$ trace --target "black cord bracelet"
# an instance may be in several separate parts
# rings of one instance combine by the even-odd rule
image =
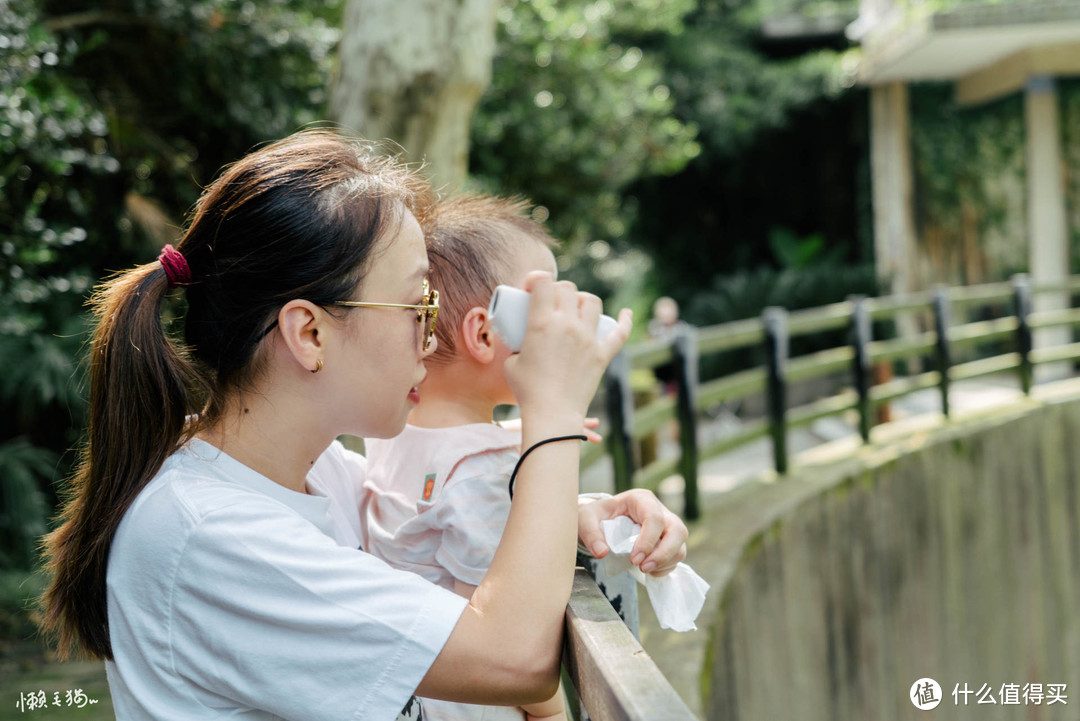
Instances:
[[[558,441],[575,440],[587,441],[589,439],[584,435],[569,435],[549,438],[539,441],[531,446],[523,452],[511,474],[509,484],[509,492],[510,498],[512,501],[516,476],[525,458],[534,450],[542,445]]]

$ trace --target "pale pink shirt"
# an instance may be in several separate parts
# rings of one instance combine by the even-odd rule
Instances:
[[[409,425],[396,438],[366,440],[368,471],[364,486],[368,491],[362,511],[365,517],[367,537],[363,539],[364,549],[398,568],[414,572],[435,583],[453,590],[455,578],[472,585],[478,585],[489,567],[504,530],[510,507],[508,480],[520,453],[521,434],[490,423],[430,429]]]
[[[494,424],[471,424],[447,428],[429,429],[409,425],[395,439],[371,439],[364,442],[368,464],[361,510],[365,520],[364,549],[396,568],[412,571],[439,585],[453,590],[455,578],[472,585],[479,585],[491,563],[510,512],[509,477],[520,455],[521,431],[510,431]],[[423,699],[424,718],[433,721],[521,721],[525,716],[519,708],[471,705]]]

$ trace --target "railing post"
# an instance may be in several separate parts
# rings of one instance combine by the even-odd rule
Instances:
[[[1032,297],[1030,280],[1027,274],[1016,274],[1011,279],[1013,290],[1014,307],[1017,319],[1016,348],[1020,358],[1020,364],[1018,370],[1021,387],[1025,395],[1030,395],[1033,379],[1033,365],[1030,358],[1030,354],[1033,346],[1032,332],[1029,322],[1029,316],[1032,311]]]
[[[870,315],[865,296],[860,295],[850,298],[853,305],[852,311],[851,340],[854,352],[853,367],[854,382],[858,396],[858,405],[860,434],[864,442],[869,442],[872,424],[872,411],[869,392],[872,382],[872,364],[869,347],[872,337],[872,327]]]
[[[688,520],[695,520],[700,517],[698,478],[698,450],[695,400],[697,395],[699,360],[696,328],[687,324],[679,326],[673,344],[674,363],[678,374],[676,414],[679,428],[679,438],[681,454],[679,468],[684,481],[684,517]]]
[[[786,430],[786,369],[789,352],[789,340],[787,311],[779,307],[769,307],[764,310],[763,315],[765,330],[765,348],[767,371],[766,395],[770,432],[773,442],[774,464],[778,474],[786,474],[788,467]]]
[[[610,604],[636,638],[640,637],[639,628],[638,582],[626,571],[610,576],[606,573],[604,561],[579,551],[577,559],[579,565],[586,569]]]
[[[936,337],[935,354],[940,377],[940,386],[942,405],[942,412],[945,417],[950,416],[949,397],[949,372],[951,365],[951,355],[949,345],[950,307],[947,287],[939,285],[934,288],[932,303]]]
[[[610,577],[606,574],[605,562],[579,550],[577,558],[578,564],[588,572],[605,598],[636,639],[640,637],[640,628],[638,594],[638,582],[626,571]],[[571,716],[578,721],[589,721],[590,717],[580,699],[582,689],[578,689],[577,708],[571,708]],[[572,681],[569,676],[565,667],[562,672],[564,681]]]
[[[631,489],[634,467],[632,435],[633,397],[630,382],[630,361],[625,351],[620,351],[612,361],[607,370],[605,380],[607,413],[611,426],[607,437],[607,441],[613,464],[615,493]]]

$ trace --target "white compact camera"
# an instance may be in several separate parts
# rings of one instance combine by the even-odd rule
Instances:
[[[495,290],[489,304],[488,313],[493,327],[508,348],[515,352],[520,351],[526,331],[530,300],[529,293],[513,286],[499,285]],[[603,338],[616,328],[617,322],[614,318],[601,314],[597,329],[597,338]]]

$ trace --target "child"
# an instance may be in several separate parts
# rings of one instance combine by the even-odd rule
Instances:
[[[552,239],[528,214],[527,202],[488,196],[461,196],[440,202],[437,227],[429,241],[430,281],[442,294],[436,327],[437,349],[427,360],[428,375],[420,389],[421,402],[411,413],[405,431],[394,439],[367,441],[369,502],[364,507],[368,537],[364,548],[398,568],[410,570],[469,599],[484,576],[499,543],[510,509],[508,480],[520,453],[521,433],[492,423],[492,412],[498,404],[517,404],[502,368],[511,353],[492,330],[487,308],[492,293],[498,284],[520,286],[529,271],[557,272]],[[518,708],[480,706],[425,700],[425,717],[437,721],[449,720],[566,718],[561,690],[548,701]]]

